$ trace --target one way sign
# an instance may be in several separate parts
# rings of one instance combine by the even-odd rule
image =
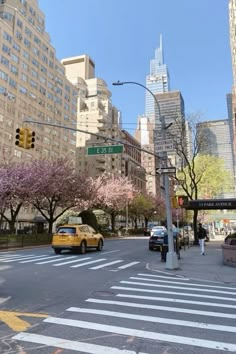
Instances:
[[[159,167],[161,168],[156,168],[156,173],[159,174],[175,174],[176,172],[176,168],[174,167]]]

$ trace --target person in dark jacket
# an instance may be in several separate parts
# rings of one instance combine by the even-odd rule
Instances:
[[[206,231],[203,227],[201,223],[199,223],[198,226],[198,235],[199,243],[200,247],[201,255],[205,255],[204,244],[205,246],[205,240],[207,236],[207,232]]]

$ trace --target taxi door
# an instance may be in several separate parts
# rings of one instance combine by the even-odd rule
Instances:
[[[86,241],[88,247],[93,247],[94,245],[93,238],[89,228],[87,225],[83,225],[79,227],[80,233],[82,237],[83,234],[83,237]]]

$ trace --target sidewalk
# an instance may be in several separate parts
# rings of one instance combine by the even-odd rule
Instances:
[[[181,258],[179,261],[179,268],[175,270],[165,269],[167,263],[161,262],[161,257],[160,253],[157,253],[157,263],[151,263],[147,266],[150,270],[169,273],[190,278],[195,279],[210,281],[220,282],[236,284],[236,268],[223,265],[222,256],[222,251],[221,246],[224,240],[218,240],[216,239],[209,242],[205,243],[205,256],[200,255],[200,250],[199,246],[192,246],[189,248],[184,249],[186,250],[181,249]]]

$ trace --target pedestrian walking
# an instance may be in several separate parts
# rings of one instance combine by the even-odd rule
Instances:
[[[199,226],[198,229],[198,235],[199,243],[200,247],[201,255],[205,255],[205,238],[207,237],[207,233],[205,229],[203,228],[201,223],[199,223],[198,226]]]

